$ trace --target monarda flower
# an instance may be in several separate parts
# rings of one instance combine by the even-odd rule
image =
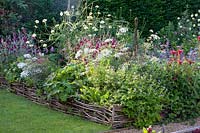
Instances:
[[[200,41],[200,36],[197,37],[198,41]]]
[[[177,51],[173,50],[171,50],[170,53],[172,55],[176,55],[177,53]]]
[[[177,51],[178,55],[182,54],[183,52],[184,51],[180,49],[178,50]]]

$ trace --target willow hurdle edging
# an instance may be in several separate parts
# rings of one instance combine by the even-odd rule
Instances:
[[[30,100],[35,103],[42,105],[44,105],[55,110],[68,114],[70,114],[82,117],[91,121],[102,124],[110,125],[113,129],[125,127],[125,126],[133,121],[127,118],[122,112],[122,107],[114,104],[112,108],[108,108],[90,104],[87,104],[77,100],[73,99],[68,100],[67,102],[63,103],[56,99],[47,100],[45,99],[41,96],[37,95],[37,91],[36,93],[37,88],[27,86],[23,83],[13,83],[9,84],[3,77],[0,77],[0,86],[5,87],[3,86],[8,86],[9,90],[14,93],[18,95],[22,96]]]

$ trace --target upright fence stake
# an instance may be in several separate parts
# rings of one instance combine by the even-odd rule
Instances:
[[[137,57],[138,49],[138,29],[137,31],[138,27],[138,20],[137,16],[134,20],[134,41],[133,48],[134,48],[133,52],[133,56],[136,57]]]

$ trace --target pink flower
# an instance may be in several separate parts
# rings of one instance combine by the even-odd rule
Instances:
[[[200,41],[200,36],[197,37],[198,41]]]

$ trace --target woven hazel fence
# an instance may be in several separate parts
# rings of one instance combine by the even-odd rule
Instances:
[[[24,97],[30,100],[35,103],[42,105],[48,106],[48,107],[61,112],[68,114],[70,114],[82,117],[91,121],[96,122],[102,124],[110,125],[113,129],[125,127],[125,126],[133,121],[129,119],[124,115],[122,111],[122,107],[117,105],[113,105],[113,107],[109,108],[99,106],[90,104],[87,104],[77,100],[73,99],[69,99],[67,102],[63,103],[56,99],[47,100],[42,96],[37,95],[36,88],[27,86],[25,84],[21,83],[12,83],[10,84],[6,82],[5,78],[1,77],[0,78],[0,87],[4,87],[7,86],[10,91],[16,94]]]

